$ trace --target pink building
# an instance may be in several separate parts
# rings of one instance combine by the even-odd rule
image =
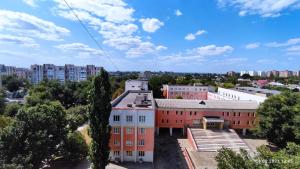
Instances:
[[[168,99],[175,99],[179,97],[183,98],[184,99],[188,99],[207,100],[208,86],[199,86],[193,85],[195,86],[176,85],[163,85],[163,96]]]

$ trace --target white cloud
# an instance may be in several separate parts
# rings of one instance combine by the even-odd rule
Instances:
[[[288,55],[300,55],[300,45],[296,45],[298,46],[292,46],[286,49]]]
[[[35,7],[37,6],[36,1],[37,0],[23,0],[23,2],[30,6]]]
[[[185,52],[167,56],[161,57],[160,59],[165,62],[185,62],[183,61],[199,62],[204,61],[207,57],[218,56],[222,56],[226,54],[231,53],[234,49],[234,48],[228,45],[224,46],[208,45],[206,46],[202,46],[195,48],[187,50]]]
[[[248,49],[254,49],[260,47],[260,43],[256,42],[255,43],[251,43],[246,45],[245,48]]]
[[[164,23],[160,21],[156,18],[143,18],[139,20],[142,23],[142,27],[144,31],[152,33],[154,32],[164,25]]]
[[[71,43],[69,44],[63,44],[56,46],[55,47],[64,51],[68,52],[85,53],[91,55],[103,55],[103,51],[89,47],[90,46],[80,43]]]
[[[28,47],[39,47],[39,43],[38,45],[32,38],[17,36],[9,35],[0,34],[0,43],[7,44],[14,44],[23,46]]]
[[[195,40],[197,36],[199,36],[208,32],[204,30],[199,30],[195,33],[190,33],[185,36],[185,39],[188,40]]]
[[[294,38],[290,39],[285,42],[280,43],[276,42],[271,42],[266,44],[267,47],[285,47],[298,44],[300,43],[300,38]]]
[[[299,8],[300,2],[299,0],[218,0],[218,5],[221,7],[232,6],[239,9],[239,14],[240,16],[253,15],[259,15],[262,17],[277,17],[281,15],[283,11],[288,9]]]
[[[181,16],[182,14],[182,12],[178,9],[176,9],[174,13],[175,13],[176,16]]]
[[[57,41],[62,40],[62,37],[67,35],[71,32],[67,29],[56,25],[52,22],[43,20],[37,17],[24,13],[5,10],[0,10],[0,31],[6,32],[7,33],[11,33],[15,35],[33,37],[42,39],[47,40]]]
[[[133,17],[134,9],[129,7],[123,0],[71,0],[73,1],[68,1],[70,6],[71,6],[76,14],[82,21],[87,23],[91,27],[99,33],[104,38],[102,43],[109,46],[122,51],[129,54],[135,54],[135,58],[138,54],[145,54],[152,53],[152,51],[157,51],[156,48],[159,47],[152,43],[143,41],[141,37],[137,35],[139,28],[135,23],[136,19]],[[68,8],[62,0],[55,0],[57,6],[53,9],[54,13],[64,18],[74,21],[76,21],[74,14],[70,12]],[[158,21],[154,18],[152,18],[150,23],[145,24],[147,30],[156,32],[155,31],[161,27],[163,23],[158,20]],[[136,52],[140,49],[148,49],[143,52]],[[150,45],[152,50],[148,50]],[[151,43],[152,45],[147,44]]]
[[[192,40],[196,39],[196,36],[194,34],[190,33],[186,35],[185,38],[187,40]]]
[[[248,61],[248,58],[238,57],[234,58],[232,58],[218,59],[211,61],[215,64],[220,65],[233,65],[237,66],[237,64],[240,64],[245,62]]]
[[[68,3],[72,8],[76,10],[89,12],[90,14],[95,16],[102,17],[107,21],[117,23],[121,23],[134,21],[134,19],[132,16],[134,10],[133,8],[129,8],[125,2],[121,0],[71,0],[73,1],[68,1]],[[58,9],[60,10],[67,11],[69,10],[64,1],[62,0],[54,0],[58,5]]]

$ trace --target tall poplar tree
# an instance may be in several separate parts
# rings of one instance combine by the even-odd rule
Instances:
[[[108,165],[109,151],[109,147],[110,131],[111,129],[109,125],[109,119],[111,111],[111,103],[110,105],[111,97],[111,85],[110,85],[108,72],[107,72],[102,68],[99,75],[98,75],[93,79],[91,92],[90,99],[91,104],[89,117],[90,123],[90,135],[92,139],[91,143],[90,152],[90,157],[92,164],[92,169],[105,169],[105,166]]]

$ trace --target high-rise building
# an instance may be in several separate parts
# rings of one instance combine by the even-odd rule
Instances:
[[[87,80],[87,70],[85,66],[75,66],[75,81],[78,81],[76,82]]]
[[[100,73],[101,67],[98,67],[94,65],[87,65],[86,69],[87,73],[87,77],[95,76]]]
[[[53,64],[44,64],[43,67],[43,74],[44,78],[43,76],[44,79],[53,80],[55,79],[55,67],[57,67]]]
[[[35,65],[31,65],[31,81],[33,84],[37,84],[42,81],[44,76],[43,75],[43,66],[41,65],[33,64]]]
[[[285,70],[283,71],[279,71],[279,77],[288,78],[286,77],[291,77],[293,73],[292,72],[292,71]]]
[[[65,67],[63,66],[55,66],[55,77],[53,77],[59,81],[59,82],[64,83],[65,81]]]

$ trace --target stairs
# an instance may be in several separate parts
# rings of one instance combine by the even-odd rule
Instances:
[[[246,150],[246,151],[250,151],[249,147],[246,144],[237,134],[233,129],[225,130],[206,130],[198,128],[191,128],[191,132],[193,136],[193,138],[197,146],[199,152],[200,151],[211,152],[215,152],[217,151],[223,147],[229,148],[235,151],[239,151],[240,148],[242,148]]]

